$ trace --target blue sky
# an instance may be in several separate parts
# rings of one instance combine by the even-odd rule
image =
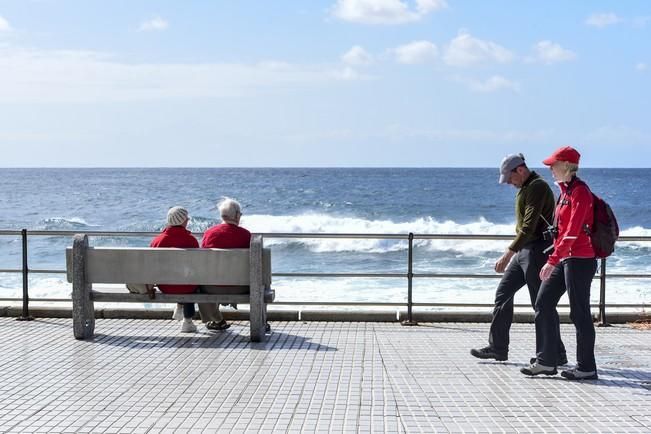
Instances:
[[[558,147],[571,144],[581,150],[585,167],[651,167],[651,3],[646,1],[547,1],[543,2],[434,0],[186,1],[0,0],[0,167],[69,166],[115,167],[384,166],[434,166],[494,167],[507,153],[524,152],[533,166]]]

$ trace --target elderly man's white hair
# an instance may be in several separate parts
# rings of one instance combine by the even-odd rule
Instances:
[[[224,221],[228,221],[237,222],[238,217],[241,213],[241,207],[239,203],[235,200],[231,198],[227,197],[223,197],[218,204],[219,209],[221,217]]]

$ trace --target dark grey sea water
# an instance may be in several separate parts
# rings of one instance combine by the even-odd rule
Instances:
[[[0,169],[1,189],[0,229],[158,231],[163,227],[167,208],[176,205],[187,206],[193,218],[190,229],[199,233],[218,221],[215,204],[221,196],[234,197],[242,203],[244,215],[242,224],[254,232],[420,233],[512,234],[514,221],[513,210],[514,187],[497,185],[497,170],[477,168],[361,169],[183,169]],[[275,272],[405,272],[408,244],[396,240],[268,239],[265,244],[273,246],[273,267]],[[579,175],[614,207],[623,235],[651,235],[651,169],[582,169]],[[274,282],[280,299],[327,300],[402,301],[406,294],[403,279],[279,279]],[[416,242],[414,261],[417,272],[450,272],[491,273],[493,264],[508,243],[500,241],[421,241]],[[496,280],[476,281],[450,279],[433,281],[423,279],[415,283],[416,301],[490,301]],[[651,272],[651,242],[622,243],[609,263],[609,272]],[[30,268],[60,269],[64,268],[63,249],[70,241],[51,236],[30,240]],[[639,279],[612,284],[612,294],[620,301],[651,302],[651,282]],[[63,296],[70,292],[61,275],[34,275],[30,283],[39,296]],[[20,241],[11,237],[0,237],[0,268],[20,268]],[[20,275],[0,275],[0,296],[15,293],[20,285]],[[92,240],[97,245],[145,245],[150,240],[109,237]],[[550,182],[548,169],[537,169]]]

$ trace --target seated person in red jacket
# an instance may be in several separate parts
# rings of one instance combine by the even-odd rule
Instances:
[[[189,221],[188,211],[185,208],[178,206],[169,209],[167,216],[167,227],[151,242],[150,247],[199,248],[199,244],[196,238],[186,228]],[[183,317],[184,319],[181,332],[192,333],[198,331],[192,320],[195,313],[194,303],[185,303],[183,306]],[[161,292],[168,294],[180,294],[195,293],[198,287],[197,285],[179,285],[159,284],[158,286]]]
[[[247,230],[239,226],[241,216],[242,216],[240,204],[236,200],[229,198],[224,198],[218,205],[221,218],[223,222],[208,229],[204,234],[201,245],[202,248],[219,248],[223,249],[240,248],[249,248],[250,245],[251,233]],[[224,319],[217,304],[211,303],[200,303],[199,306],[202,321],[206,322],[206,328],[214,330],[225,330],[231,326]],[[201,286],[200,291],[202,292],[211,293],[211,287]]]

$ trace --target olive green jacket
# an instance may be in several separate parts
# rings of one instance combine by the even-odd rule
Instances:
[[[542,239],[542,232],[547,228],[547,222],[552,223],[555,205],[555,201],[553,193],[547,182],[536,173],[532,171],[528,179],[519,190],[516,196],[515,204],[516,226],[516,237],[509,247],[510,250],[517,252],[530,242]]]

